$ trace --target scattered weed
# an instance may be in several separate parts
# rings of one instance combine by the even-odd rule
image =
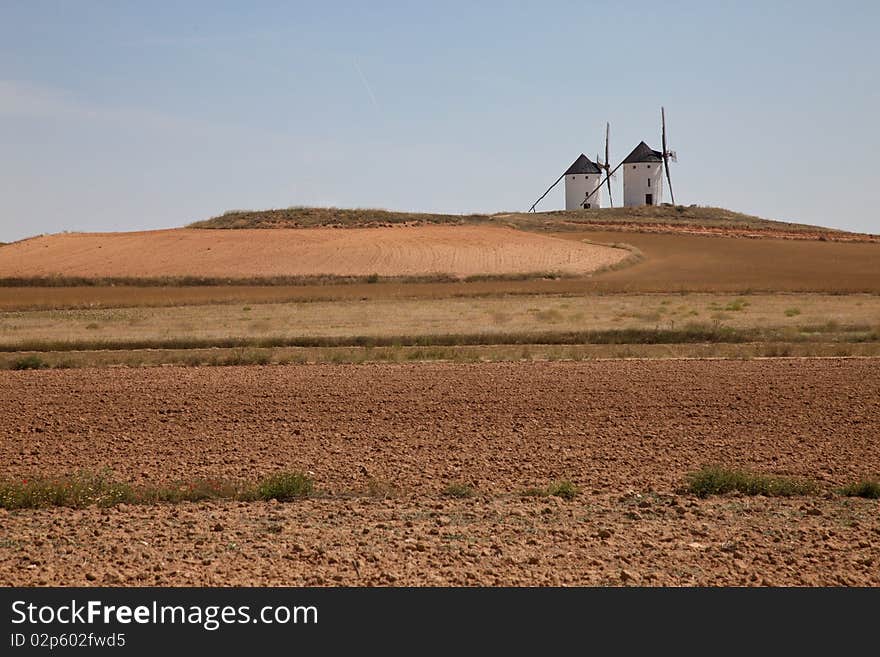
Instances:
[[[718,466],[712,466],[690,474],[687,478],[689,492],[703,498],[713,495],[718,495],[733,492],[739,492],[746,495],[784,496],[801,495],[808,495],[816,492],[817,486],[814,482],[770,475],[766,475],[738,470],[729,469]]]
[[[465,483],[453,482],[446,486],[443,492],[444,495],[448,497],[459,498],[468,498],[472,497],[476,494],[474,488]]]
[[[11,369],[16,370],[26,370],[47,368],[48,364],[37,355],[27,355],[12,362]]]
[[[259,499],[268,500],[275,499],[280,502],[284,502],[309,496],[313,491],[313,480],[304,473],[294,472],[292,473],[278,473],[263,480],[257,488],[257,495]]]
[[[535,487],[530,487],[521,491],[520,494],[523,497],[547,497],[548,495],[547,489]]]
[[[56,506],[63,507],[83,508],[93,504],[108,506],[122,502],[133,501],[134,493],[130,486],[110,480],[106,473],[97,474],[82,472],[76,474],[53,479],[47,478],[27,478],[20,481],[6,481],[0,484],[0,507],[8,509],[37,508]]]
[[[547,492],[550,496],[554,496],[562,498],[569,501],[575,498],[578,494],[579,490],[575,484],[568,480],[559,480],[554,482],[548,487]]]
[[[841,489],[840,493],[845,496],[852,497],[858,497],[872,499],[880,499],[880,480],[866,480],[851,484]]]
[[[575,498],[579,493],[579,488],[569,480],[557,480],[545,488],[531,487],[525,489],[520,492],[520,496],[527,497],[542,497],[555,496],[569,501]]]
[[[49,478],[40,477],[0,482],[0,508],[11,509],[58,507],[84,508],[91,505],[110,506],[121,503],[140,504],[194,502],[213,499],[252,501],[256,499],[286,501],[306,497],[313,492],[313,481],[302,473],[280,473],[269,477],[254,487],[247,487],[223,479],[198,479],[161,486],[136,486],[114,480],[107,471],[98,473],[82,471],[75,474]]]

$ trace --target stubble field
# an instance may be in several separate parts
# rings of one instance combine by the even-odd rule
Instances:
[[[499,226],[401,226],[397,227],[336,229],[329,228],[217,231],[178,229],[123,233],[67,233],[37,237],[4,246],[0,252],[0,278],[76,277],[87,278],[160,278],[191,277],[238,279],[269,277],[363,276],[398,277],[441,274],[458,277],[547,272],[581,275],[618,264],[630,254],[626,250],[559,239]]]

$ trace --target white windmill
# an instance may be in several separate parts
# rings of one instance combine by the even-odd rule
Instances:
[[[675,204],[674,195],[672,189],[669,165],[669,161],[677,162],[677,154],[667,148],[665,117],[665,110],[661,106],[661,129],[662,151],[656,151],[652,149],[643,141],[625,158],[621,164],[624,168],[624,207],[632,207],[644,205],[659,205],[663,203],[663,177],[664,171],[668,184],[671,201]]]
[[[564,177],[565,181],[565,210],[592,209],[601,207],[601,187],[604,182],[602,178],[603,170],[607,175],[610,169],[609,158],[609,141],[610,125],[606,123],[605,162],[601,162],[598,158],[595,163],[582,153],[572,164],[532,205],[528,211],[534,212],[537,205]],[[609,202],[613,203],[611,199],[611,193],[610,176],[607,176],[608,184]]]
[[[662,151],[655,151],[642,141],[623,161],[606,174],[606,178],[599,185],[608,182],[610,195],[610,179],[620,167],[624,166],[624,207],[630,207],[645,205],[660,205],[663,201],[663,171],[668,183],[671,201],[675,204],[674,195],[672,189],[669,162],[677,162],[677,153],[667,148],[667,141],[665,119],[665,109],[661,106],[661,129]]]

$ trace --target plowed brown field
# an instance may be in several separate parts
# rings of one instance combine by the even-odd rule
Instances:
[[[739,361],[631,361],[572,363],[172,368],[14,372],[0,373],[0,475],[17,478],[107,467],[122,480],[166,482],[206,475],[252,480],[279,470],[313,471],[320,498],[292,504],[234,503],[1,513],[0,583],[418,584],[453,583],[879,584],[880,510],[876,501],[841,499],[830,491],[880,469],[880,368],[876,359],[779,360]],[[788,500],[732,497],[699,500],[678,491],[687,472],[711,463],[816,479],[829,495]],[[571,478],[584,493],[572,501],[519,498],[518,492],[559,478]],[[470,483],[480,494],[472,500],[445,500],[440,493],[452,480]],[[368,480],[386,482],[399,496],[385,500],[367,496]]]
[[[583,274],[616,264],[630,255],[626,250],[572,242],[502,227],[468,225],[338,229],[333,228],[214,231],[182,229],[121,233],[66,233],[39,237],[4,246],[0,252],[0,277],[34,277],[57,276],[99,278],[130,278],[186,276],[232,278],[335,275],[340,276],[409,276],[443,274],[458,276],[550,272]]]

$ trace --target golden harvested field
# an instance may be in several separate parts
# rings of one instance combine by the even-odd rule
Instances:
[[[241,305],[232,304],[149,308],[106,308],[40,311],[10,311],[0,314],[0,348],[35,341],[58,342],[99,341],[103,343],[176,339],[272,338],[378,336],[423,336],[465,334],[540,333],[551,331],[605,331],[618,329],[663,330],[685,329],[694,325],[749,329],[789,329],[796,333],[803,327],[855,328],[863,332],[880,331],[880,296],[803,294],[751,295],[686,294],[656,295],[628,295],[582,296],[545,295],[474,298],[377,299],[373,300]]]
[[[329,228],[216,231],[181,229],[123,233],[68,233],[37,237],[0,248],[0,277],[41,277],[134,278],[171,277],[241,278],[299,276],[377,276],[388,277],[445,274],[457,277],[552,272],[580,275],[613,266],[631,255],[626,250],[562,240],[503,227],[466,225],[337,229]]]
[[[557,237],[577,242],[586,239],[601,243],[625,242],[638,248],[644,255],[642,262],[583,278],[407,283],[392,282],[313,285],[254,285],[167,287],[97,286],[63,287],[0,287],[0,309],[151,306],[223,303],[261,303],[318,300],[344,300],[502,295],[658,293],[683,291],[736,293],[753,292],[790,292],[867,293],[880,294],[880,244],[864,243],[697,236],[693,235],[580,231],[553,234]],[[212,236],[237,235],[241,231],[201,231]],[[261,234],[274,235],[275,230],[261,230]]]

